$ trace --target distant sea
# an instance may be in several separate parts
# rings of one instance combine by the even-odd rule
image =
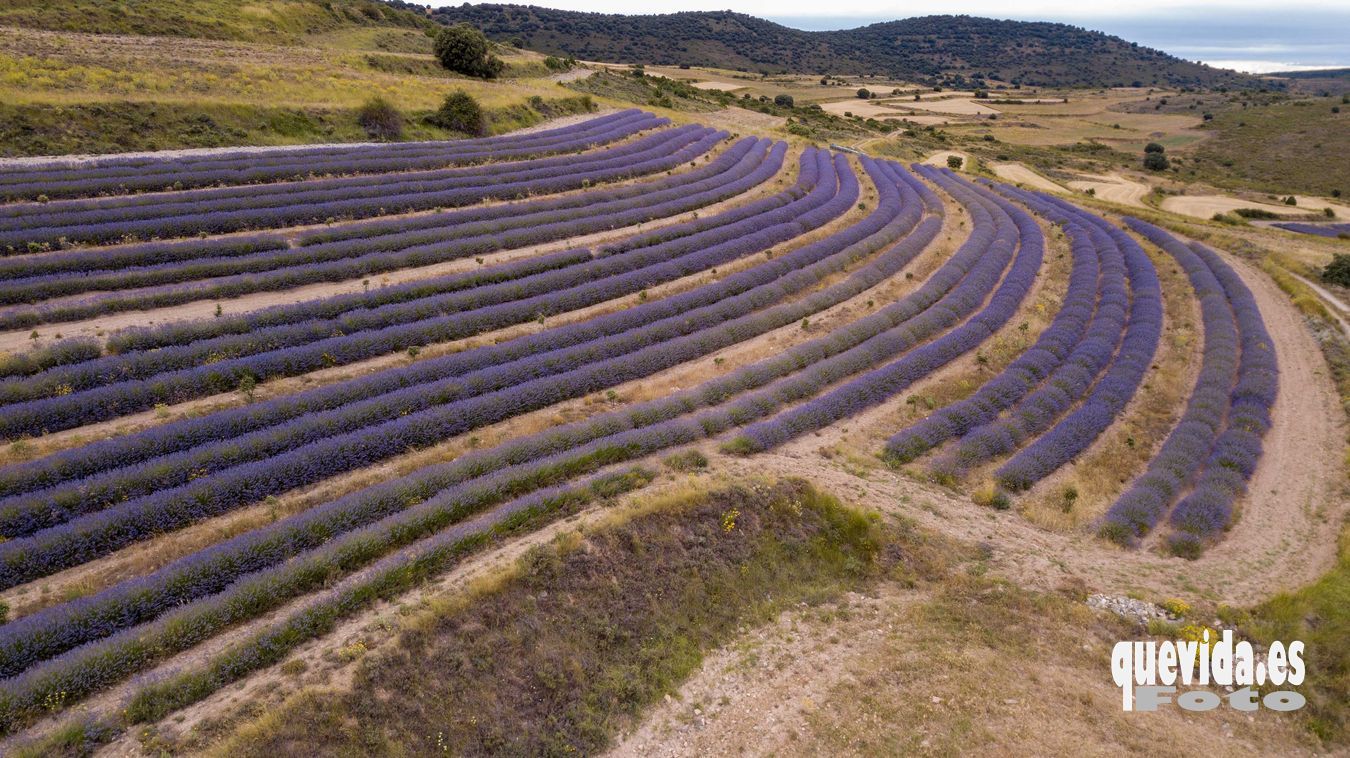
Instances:
[[[1099,16],[1095,17],[1022,18],[1017,20],[1040,20],[1062,22],[1110,34],[1160,50],[1181,58],[1251,73],[1273,73],[1283,71],[1350,67],[1350,8],[1343,10],[1196,11],[1166,12],[1151,18]],[[797,16],[770,18],[776,22],[799,29],[818,30],[855,28],[891,18]]]

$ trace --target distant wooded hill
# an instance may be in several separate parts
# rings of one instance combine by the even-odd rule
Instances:
[[[445,23],[469,22],[495,40],[515,42],[533,50],[587,60],[673,65],[699,65],[766,73],[873,74],[937,83],[952,83],[994,80],[1030,86],[1261,86],[1256,78],[1198,64],[1106,34],[1058,23],[1004,21],[964,16],[932,16],[880,23],[847,31],[803,32],[755,17],[731,12],[694,12],[657,15],[615,15],[564,11],[528,6],[486,4],[463,5],[433,10],[434,18]]]

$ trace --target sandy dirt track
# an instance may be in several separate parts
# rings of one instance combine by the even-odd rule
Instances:
[[[1303,215],[1308,213],[1308,209],[1293,206],[1259,203],[1221,195],[1185,195],[1169,197],[1161,202],[1161,209],[1174,213],[1205,219],[1210,219],[1215,214],[1232,212],[1238,209],[1257,209],[1280,215]]]
[[[945,168],[948,168],[947,159],[954,156],[961,158],[963,162],[960,171],[969,171],[971,167],[971,158],[969,154],[958,151],[940,151],[927,156],[922,162],[923,164]]]
[[[998,111],[972,99],[944,99],[942,100],[926,100],[914,101],[894,100],[882,101],[892,108],[911,110],[909,109],[935,113],[970,116],[998,114]]]
[[[858,99],[821,103],[822,109],[829,113],[841,116],[849,114],[865,118],[883,118],[897,119],[906,118],[909,114],[881,104],[877,101]]]
[[[746,85],[733,83],[714,81],[703,81],[693,83],[692,86],[698,89],[712,91],[722,91],[729,92],[745,88]]]
[[[1298,207],[1304,209],[1304,212],[1319,212],[1326,208],[1331,208],[1337,219],[1350,219],[1350,206],[1324,198],[1299,195],[1295,195]]]
[[[1032,189],[1056,193],[1065,193],[1065,188],[1020,163],[991,163],[990,168],[1001,178],[1011,182],[1025,185]]]
[[[1118,174],[1109,175],[1087,175],[1085,180],[1069,181],[1068,187],[1080,191],[1093,190],[1097,198],[1111,202],[1138,207],[1145,207],[1142,199],[1152,191],[1147,185],[1124,177]]]

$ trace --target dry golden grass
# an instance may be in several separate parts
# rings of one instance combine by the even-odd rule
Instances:
[[[465,89],[488,108],[514,103],[531,94],[556,98],[560,88],[545,79],[484,81],[449,75],[423,76],[379,72],[368,65],[363,51],[175,38],[170,45],[154,37],[106,36],[0,28],[0,98],[9,103],[73,104],[106,101],[129,101],[239,104],[327,108],[356,106],[375,95],[382,95],[402,109],[433,109],[451,89]]]

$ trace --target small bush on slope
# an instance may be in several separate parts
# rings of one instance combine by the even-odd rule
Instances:
[[[1325,266],[1320,274],[1324,282],[1350,287],[1350,254],[1333,254],[1333,260]]]
[[[402,115],[392,104],[380,97],[374,97],[366,102],[358,109],[357,116],[358,122],[371,137],[383,140],[396,140],[402,137],[404,124],[404,119]]]
[[[487,124],[484,112],[477,100],[462,90],[458,90],[446,97],[439,109],[427,119],[432,125],[475,136],[481,136],[486,133]]]

